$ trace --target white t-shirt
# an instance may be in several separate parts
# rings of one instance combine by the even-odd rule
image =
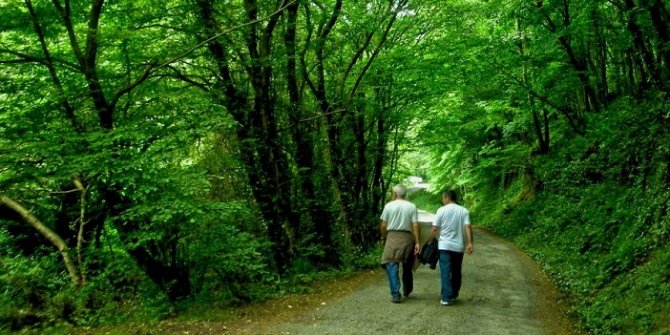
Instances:
[[[396,199],[386,204],[381,215],[380,219],[386,222],[387,226],[387,230],[402,230],[412,232],[412,225],[414,222],[418,222],[418,211],[416,205],[408,201],[401,199]]]
[[[459,205],[452,203],[439,208],[434,219],[433,226],[439,229],[438,249],[443,250],[448,250],[462,253],[465,249],[465,226],[470,224],[469,213],[467,209]]]

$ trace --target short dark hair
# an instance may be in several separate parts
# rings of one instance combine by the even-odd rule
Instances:
[[[449,198],[451,202],[456,203],[458,203],[458,198],[456,193],[453,189],[449,189],[442,192],[442,196],[445,197]]]

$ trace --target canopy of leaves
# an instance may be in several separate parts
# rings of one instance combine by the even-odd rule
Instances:
[[[375,265],[378,217],[391,185],[410,175],[424,175],[438,190],[455,187],[462,193],[476,224],[484,224],[517,242],[539,261],[571,300],[581,326],[596,333],[662,333],[670,304],[668,259],[670,162],[668,98],[670,70],[670,14],[664,0],[557,1],[306,0],[40,1],[0,2],[0,228],[0,329],[17,330],[25,326],[45,327],[63,321],[76,326],[117,322],[124,314],[161,319],[176,308],[196,304],[237,304],[286,291],[292,275],[303,279],[315,271]],[[634,296],[645,297],[646,304],[629,304]]]

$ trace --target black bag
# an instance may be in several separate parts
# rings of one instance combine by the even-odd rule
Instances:
[[[434,238],[425,243],[422,248],[420,253],[418,256],[419,261],[423,264],[429,264],[431,269],[435,269],[439,258],[438,245],[437,240]]]

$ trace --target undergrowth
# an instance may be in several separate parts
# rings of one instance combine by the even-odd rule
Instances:
[[[667,130],[658,122],[649,128],[643,124],[654,124],[654,120],[632,120],[633,113],[612,116],[597,116],[591,121],[602,130],[580,138],[570,138],[571,143],[557,141],[556,149],[548,155],[535,158],[532,178],[517,178],[501,190],[478,194],[482,197],[474,210],[484,218],[484,224],[494,231],[516,243],[535,259],[572,303],[571,313],[579,320],[579,327],[593,334],[670,334],[670,199],[669,179],[670,166]],[[616,132],[607,129],[622,130]]]

